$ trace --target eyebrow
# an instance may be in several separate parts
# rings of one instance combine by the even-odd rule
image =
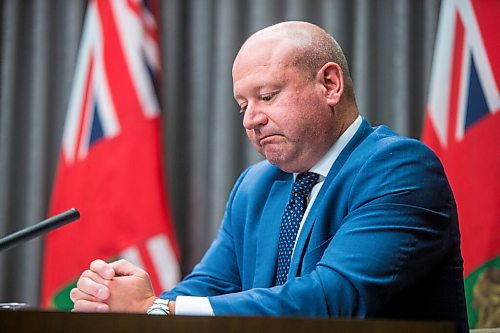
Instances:
[[[256,92],[260,91],[264,86],[262,85],[260,85],[252,89],[253,94],[255,92]],[[246,99],[243,95],[237,94],[235,95],[233,95],[235,100],[240,99]]]
[[[236,94],[237,95],[233,95],[233,98],[236,100],[241,99],[245,99],[242,95]]]
[[[254,92],[260,93],[261,90],[265,88],[270,89],[280,89],[282,88],[280,84],[267,84],[262,85],[259,85],[253,88],[252,91],[252,92],[256,93]],[[233,96],[235,100],[242,99],[246,99],[245,97],[239,94],[235,94],[237,95],[233,95]]]

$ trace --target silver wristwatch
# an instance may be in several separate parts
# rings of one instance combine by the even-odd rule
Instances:
[[[169,304],[170,300],[166,299],[157,298],[154,302],[147,310],[147,314],[150,315],[170,315]]]

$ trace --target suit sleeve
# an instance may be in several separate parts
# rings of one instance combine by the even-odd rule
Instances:
[[[211,245],[200,262],[194,267],[193,271],[180,282],[176,287],[169,291],[163,292],[160,297],[166,299],[174,299],[178,296],[210,296],[235,293],[241,290],[241,285],[238,266],[238,260],[235,251],[232,226],[229,207],[231,207],[235,196],[239,189],[242,181],[250,169],[246,169],[240,176],[236,182],[230,195],[221,227],[218,232],[217,238]]]
[[[216,315],[270,315],[335,316],[364,317],[377,314],[392,295],[416,282],[441,260],[450,247],[450,226],[454,212],[453,198],[441,165],[433,153],[416,140],[393,140],[389,139],[380,141],[378,146],[355,172],[346,205],[347,212],[340,227],[332,237],[321,258],[310,273],[290,280],[282,286],[238,291],[237,275],[225,274],[222,284],[219,277],[210,276],[216,283],[217,294],[208,298]],[[230,229],[222,227],[217,251],[223,251],[228,258],[233,258]],[[234,267],[231,261],[228,271],[233,271]]]

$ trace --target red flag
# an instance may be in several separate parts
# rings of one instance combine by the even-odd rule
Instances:
[[[466,294],[470,327],[500,327],[500,151],[500,92],[500,22],[497,17],[500,12],[500,0],[445,0],[442,4],[431,77],[430,92],[424,127],[423,139],[441,158],[456,198],[461,228]]]
[[[170,288],[180,279],[178,260],[179,255],[164,187],[161,162],[159,105],[155,87],[155,79],[159,73],[160,64],[157,27],[150,9],[146,3],[138,0],[117,1],[95,0],[88,4],[72,91],[64,129],[60,159],[50,209],[50,216],[74,206],[82,215],[79,221],[49,234],[46,240],[42,297],[42,306],[53,306],[63,309],[72,309],[69,292],[78,277],[94,258],[108,259],[125,258],[146,269],[150,274],[156,293]]]

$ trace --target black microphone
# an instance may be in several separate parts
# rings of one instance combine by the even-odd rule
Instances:
[[[26,241],[60,227],[68,223],[76,220],[80,218],[80,214],[77,209],[71,207],[71,209],[52,217],[46,219],[36,224],[20,230],[0,239],[0,252],[6,249],[19,244]]]

